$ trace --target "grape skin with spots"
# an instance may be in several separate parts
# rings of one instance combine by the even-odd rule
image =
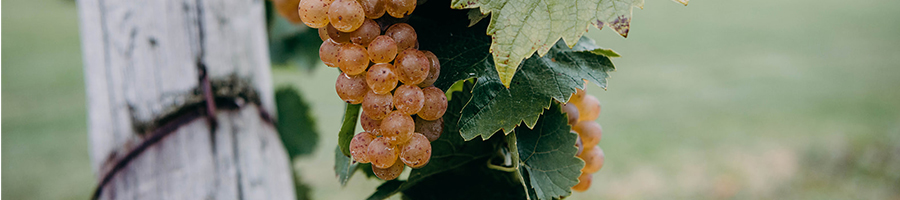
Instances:
[[[419,133],[414,133],[407,143],[401,151],[400,159],[401,159],[403,163],[412,168],[420,168],[427,164],[430,160],[432,147],[429,140],[423,135]]]
[[[388,63],[394,60],[398,52],[397,45],[394,40],[390,37],[383,35],[376,37],[369,45],[367,48],[371,61],[375,63]]]
[[[360,123],[363,129],[368,132],[372,133],[375,135],[381,135],[375,130],[378,130],[380,126],[381,120],[375,120],[371,118],[363,111],[363,112],[360,116]]]
[[[387,168],[379,168],[373,165],[372,166],[372,170],[375,175],[379,178],[383,180],[392,180],[397,178],[401,175],[404,170],[404,165],[401,161],[397,160],[396,160],[393,165]]]
[[[341,46],[340,52],[337,64],[341,71],[350,75],[354,75],[361,74],[366,71],[369,63],[368,54],[365,48],[360,45],[356,44],[348,43]]]
[[[336,29],[330,24],[325,27],[328,37],[335,41],[335,42],[343,44],[345,43],[349,43],[350,41],[351,34],[349,33],[339,31]]]
[[[417,85],[420,87],[425,87],[432,86],[436,81],[440,74],[440,62],[436,55],[430,51],[421,51],[424,53],[431,63],[428,75],[422,82]]]
[[[370,67],[366,74],[366,81],[369,86],[371,90],[377,94],[383,94],[391,92],[396,86],[398,82],[398,79],[396,75],[393,71],[393,68],[391,64],[383,63],[379,63]]]
[[[363,163],[368,163],[370,162],[366,153],[367,153],[369,144],[376,138],[375,135],[370,132],[360,132],[352,138],[349,149],[352,157],[358,162]]]
[[[425,103],[424,98],[424,94],[422,90],[417,86],[405,85],[400,85],[395,91],[393,97],[393,104],[397,111],[407,115],[411,115],[416,113],[421,110]]]
[[[387,168],[394,164],[398,160],[399,154],[400,149],[396,147],[396,145],[391,144],[385,136],[376,138],[368,145],[366,153],[370,162],[371,162],[373,166],[380,168]]]
[[[425,54],[420,51],[413,49],[407,49],[398,54],[394,65],[400,82],[411,85],[417,85],[426,79],[429,73],[431,63],[430,62]]]
[[[367,114],[371,118],[375,120],[382,120],[391,112],[392,108],[392,96],[390,93],[382,94],[377,94],[370,90],[369,90],[364,99],[362,105],[363,112]]]
[[[332,4],[332,0],[300,0],[298,7],[298,14],[302,22],[308,26],[314,28],[320,28],[328,25],[330,21],[327,15],[330,9],[330,5]]]
[[[414,120],[410,116],[397,111],[392,111],[388,116],[383,119],[380,128],[380,132],[383,137],[388,137],[391,143],[396,144],[400,144],[404,143],[409,139],[410,133],[413,133],[415,124]]]
[[[386,1],[385,5],[385,9],[387,13],[393,17],[398,18],[402,18],[409,14],[413,12],[416,6],[417,0],[384,0]]]
[[[385,0],[358,0],[363,8],[365,12],[365,16],[368,18],[373,19],[381,18],[385,13]]]
[[[320,45],[319,54],[320,59],[322,60],[324,64],[330,67],[337,67],[337,64],[340,53],[341,45],[333,40],[332,39],[328,39]]]
[[[360,27],[354,31],[350,33],[350,41],[353,43],[358,44],[364,47],[368,46],[376,37],[380,35],[381,31],[381,27],[372,19],[365,19],[364,23]]]
[[[348,33],[354,31],[362,25],[365,19],[364,11],[361,5],[355,0],[335,0],[329,7],[327,13],[328,19],[334,27],[336,29],[339,31]]]
[[[435,120],[442,117],[446,111],[448,104],[447,99],[443,91],[433,86],[430,86],[423,89],[423,91],[425,98],[425,105],[417,114],[420,118],[427,120]]]
[[[385,31],[384,35],[391,37],[395,41],[397,46],[398,52],[402,52],[407,49],[416,47],[418,42],[417,39],[417,34],[412,26],[405,23],[398,23],[391,26]]]
[[[426,120],[421,118],[417,116],[414,120],[415,120],[415,132],[420,133],[425,136],[428,140],[432,142],[436,140],[441,136],[444,126],[443,117],[436,120]]]
[[[348,75],[344,73],[341,73],[336,80],[335,89],[339,97],[344,101],[351,104],[357,104],[362,103],[369,90],[366,84],[364,75]]]

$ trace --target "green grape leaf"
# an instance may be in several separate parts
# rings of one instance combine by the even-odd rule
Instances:
[[[571,187],[578,183],[578,178],[585,163],[580,159],[575,157],[577,150],[575,146],[577,134],[570,132],[567,115],[561,111],[560,103],[554,103],[544,114],[533,129],[519,126],[515,131],[517,149],[521,167],[527,172],[527,187],[531,188],[538,199],[545,200],[560,198],[571,194]]]
[[[461,9],[469,9],[478,8],[483,15],[491,14],[491,21],[486,33],[493,37],[490,49],[493,55],[492,59],[498,72],[499,79],[504,86],[510,87],[522,60],[530,57],[536,53],[540,56],[545,56],[561,38],[570,47],[574,46],[587,30],[591,24],[599,28],[608,26],[621,35],[627,37],[634,7],[642,8],[644,0],[452,0],[450,8]],[[688,0],[675,0],[686,4]]]
[[[316,123],[308,104],[297,90],[290,86],[283,86],[275,91],[275,98],[277,109],[277,129],[281,139],[290,157],[293,158],[298,156],[307,155],[313,152],[317,144],[318,138],[318,132],[315,127]]]
[[[488,50],[491,38],[482,32],[488,25],[483,22],[469,28],[466,20],[468,11],[444,10],[428,7],[430,3],[422,5],[428,12],[413,15],[409,22],[419,33],[420,49],[434,51],[441,63],[441,75],[434,85],[446,91],[456,81],[475,77],[476,83],[472,92],[472,97],[461,111],[461,120],[457,122],[460,128],[460,133],[467,141],[479,136],[486,140],[496,132],[508,133],[523,122],[529,127],[533,127],[541,114],[555,100],[565,102],[577,88],[583,88],[585,78],[605,89],[609,71],[615,71],[610,58],[593,51],[599,49],[590,38],[581,38],[577,44],[570,48],[562,42],[557,43],[543,57],[533,56],[525,61],[510,84],[510,88],[505,87],[493,65],[493,60]],[[444,121],[451,123],[455,121]]]
[[[349,156],[345,156],[341,151],[341,147],[336,147],[335,152],[335,164],[334,168],[336,176],[337,176],[339,181],[342,186],[346,185],[346,184],[358,168],[359,164],[353,161]]]
[[[455,169],[473,161],[486,158],[494,154],[499,139],[484,141],[472,141],[466,142],[458,133],[458,128],[455,124],[449,123],[445,123],[444,129],[439,139],[432,142],[432,155],[428,164],[421,168],[412,170],[406,181],[389,181],[381,185],[368,199],[370,200],[385,199],[399,192],[406,190],[415,185],[419,182],[431,176]],[[462,91],[453,92],[454,99],[448,103],[448,110],[444,117],[445,121],[458,119],[460,111],[465,104],[467,99],[471,96],[472,83],[464,84]],[[478,163],[483,166],[485,163]]]

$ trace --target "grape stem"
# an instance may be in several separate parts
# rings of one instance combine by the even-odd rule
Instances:
[[[352,139],[354,135],[359,115],[361,104],[353,104],[347,103],[346,105],[341,128],[339,132],[339,145],[342,152],[345,156],[350,156],[349,146]]]

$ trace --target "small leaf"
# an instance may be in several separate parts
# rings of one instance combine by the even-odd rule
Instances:
[[[611,49],[598,48],[593,50],[588,50],[588,52],[598,55],[604,56],[612,58],[616,57],[620,57],[620,54],[619,54]]]
[[[346,105],[341,128],[338,134],[339,138],[338,142],[341,152],[346,156],[350,156],[349,145],[352,139],[356,135],[355,130],[359,115],[359,111],[362,104],[350,104],[346,104]]]
[[[313,152],[316,146],[319,137],[315,125],[316,123],[308,104],[296,89],[290,86],[282,86],[275,92],[275,98],[277,109],[277,129],[281,139],[290,157],[293,158],[298,156],[307,155]]]
[[[358,163],[354,162],[349,156],[344,156],[339,147],[336,147],[335,152],[335,164],[334,169],[339,181],[342,186],[346,185],[347,182],[352,176],[358,168]]]
[[[473,26],[479,22],[483,19],[487,17],[488,15],[483,14],[477,9],[470,9],[467,15],[470,21],[469,26],[468,24],[469,27]]]
[[[585,164],[581,159],[574,157],[578,149],[574,146],[577,135],[571,132],[566,114],[562,113],[559,103],[555,103],[545,112],[532,130],[521,126],[516,129],[518,151],[521,165],[527,172],[530,187],[534,189],[537,199],[546,200],[564,197],[571,194],[571,187],[578,183],[578,177]]]

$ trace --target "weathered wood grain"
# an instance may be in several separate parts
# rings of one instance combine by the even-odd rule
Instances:
[[[101,197],[105,199],[294,199],[289,160],[274,128],[260,117],[260,112],[275,113],[265,29],[264,1],[258,0],[78,0],[88,102],[89,137],[91,161],[95,174],[102,176],[114,161],[146,139],[148,133],[160,126],[162,120],[204,100],[200,86],[200,70],[205,69],[208,73],[210,82],[218,84],[214,93],[243,102],[240,109],[220,110],[215,116],[218,123],[214,128],[202,118],[189,122],[136,157],[105,186]],[[252,93],[250,97],[236,95]]]

